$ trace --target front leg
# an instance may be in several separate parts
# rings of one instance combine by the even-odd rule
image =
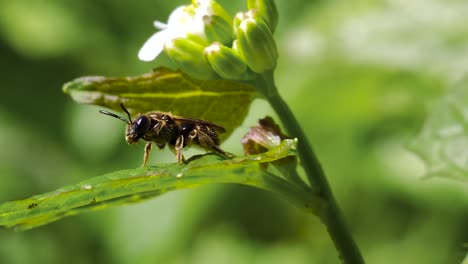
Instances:
[[[152,148],[152,144],[151,142],[147,142],[146,146],[145,144],[144,160],[142,165],[143,167],[146,166],[147,162],[148,159]]]

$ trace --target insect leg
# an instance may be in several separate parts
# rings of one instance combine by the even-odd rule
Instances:
[[[231,159],[235,157],[235,155],[230,153],[226,152],[219,147],[220,146],[215,145],[214,144],[211,148],[217,152],[219,154],[227,158]]]
[[[152,145],[152,143],[151,142],[147,142],[146,146],[145,144],[144,160],[142,165],[143,167],[146,166],[147,162],[148,159],[151,151]]]
[[[212,137],[211,137],[206,133],[202,131],[199,130],[197,133],[198,139],[200,143],[200,145],[206,148],[214,150],[216,152],[222,156],[229,158],[233,158],[233,155],[222,150],[215,142]]]
[[[189,134],[188,136],[190,140],[192,140],[196,138],[197,138],[198,134],[198,129],[193,129]]]
[[[178,163],[180,163],[184,160],[182,152],[182,150],[184,146],[184,136],[182,135],[178,137],[175,144],[175,149]]]

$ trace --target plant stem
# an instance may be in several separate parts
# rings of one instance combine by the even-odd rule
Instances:
[[[297,138],[299,142],[298,147],[298,153],[303,167],[305,171],[310,184],[316,188],[325,202],[318,215],[326,226],[329,234],[333,241],[343,263],[364,263],[362,256],[347,227],[337,203],[333,195],[326,178],[323,170],[309,143],[307,138],[291,110],[287,104],[279,94],[274,82],[273,70],[257,76],[257,87],[270,104],[277,114],[290,136]]]

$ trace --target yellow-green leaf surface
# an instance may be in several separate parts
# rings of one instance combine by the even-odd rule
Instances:
[[[63,90],[79,103],[99,105],[121,112],[119,105],[122,101],[132,114],[143,113],[151,111],[163,111],[182,116],[208,120],[221,125],[226,128],[228,134],[241,124],[247,113],[250,105],[255,95],[255,88],[244,84],[225,80],[197,80],[179,71],[175,71],[162,67],[156,69],[152,72],[132,77],[112,77],[92,76],[78,78],[64,85]]]
[[[466,82],[464,84],[448,91],[448,94],[441,99],[433,108],[426,121],[422,130],[418,136],[409,147],[421,157],[426,162],[427,172],[427,177],[431,177],[435,176],[456,179],[468,183],[468,86]]]
[[[302,206],[311,211],[316,211],[319,203],[317,198],[305,189],[290,183],[276,175],[270,173],[262,167],[259,163],[268,163],[295,154],[296,140],[285,140],[278,146],[263,154],[235,158],[231,160],[225,160],[216,155],[207,154],[194,159],[186,165],[168,164],[118,171],[84,181],[80,183],[64,187],[52,192],[34,196],[29,199],[6,202],[0,205],[0,226],[7,227],[15,227],[21,230],[29,229],[38,226],[69,216],[84,212],[103,209],[111,206],[137,202],[160,195],[168,191],[186,188],[190,188],[209,183],[232,183],[248,185],[282,194],[294,203]]]

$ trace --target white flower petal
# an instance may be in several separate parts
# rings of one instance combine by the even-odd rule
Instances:
[[[168,22],[168,28],[172,33],[172,38],[177,37],[186,37],[186,34],[197,35],[205,39],[204,30],[204,25],[202,20],[199,14],[198,8],[194,10],[192,5],[187,6],[180,6],[173,11],[169,17]]]
[[[138,54],[139,59],[143,61],[151,61],[153,60],[162,52],[164,44],[167,41],[169,34],[168,30],[163,30],[154,34],[145,42],[143,46],[140,50]]]
[[[202,18],[201,17],[198,19],[194,20],[192,24],[190,25],[189,29],[189,33],[191,33],[193,35],[197,35],[203,38],[205,38],[204,28],[205,26]]]
[[[197,5],[195,10],[195,14],[193,18],[193,22],[191,25],[190,33],[195,34],[203,37],[204,35],[204,28],[205,26],[203,18],[205,16],[209,16],[213,15],[212,4],[213,0],[199,0],[201,1],[197,1]]]
[[[154,27],[160,30],[167,29],[168,27],[169,26],[165,23],[160,21],[154,21],[153,23]]]
[[[213,3],[213,1],[211,0],[200,0],[202,1],[197,1],[196,11],[195,11],[197,18],[200,18],[206,15],[213,15],[214,12],[212,7]]]
[[[173,10],[168,19],[168,23],[166,24],[157,20],[153,23],[155,27],[161,30],[148,39],[140,50],[138,56],[141,61],[150,61],[155,59],[163,50],[165,44],[166,44],[175,38],[185,38],[189,35],[196,35],[202,38],[207,39],[204,30],[205,26],[203,20],[204,15],[213,15],[213,9],[212,5],[216,3],[212,0],[194,0],[191,5],[186,5],[180,6]]]
[[[183,26],[181,25],[186,25],[190,24],[193,20],[193,16],[192,16],[185,10],[190,7],[188,6],[179,6],[171,13],[168,19],[168,28],[177,28]]]

